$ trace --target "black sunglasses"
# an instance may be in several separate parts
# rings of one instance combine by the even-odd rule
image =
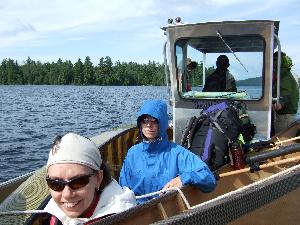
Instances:
[[[158,124],[158,120],[154,118],[146,118],[148,117],[144,118],[140,121],[144,124],[150,124],[148,123],[153,124]]]
[[[62,191],[65,187],[67,184],[72,190],[76,190],[81,188],[85,186],[89,183],[89,178],[97,173],[95,173],[95,172],[93,173],[88,175],[84,175],[79,177],[76,177],[66,181],[65,180],[57,179],[52,179],[48,177],[46,178],[47,184],[49,187],[51,189],[58,192]]]

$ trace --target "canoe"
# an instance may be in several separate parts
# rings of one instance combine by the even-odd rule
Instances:
[[[275,136],[270,141],[276,142],[276,147],[269,149],[263,149],[258,152],[251,155],[248,160],[254,159],[260,155],[275,153],[287,147],[295,146],[295,149],[289,154],[281,154],[276,157],[269,158],[259,162],[260,171],[253,171],[249,166],[241,170],[233,170],[232,165],[226,165],[217,171],[219,178],[216,190],[211,193],[203,193],[196,188],[191,186],[184,187],[182,190],[174,190],[163,194],[158,198],[147,203],[133,208],[121,213],[102,220],[93,224],[193,224],[293,224],[299,220],[300,216],[299,212],[300,208],[299,196],[300,192],[300,148],[299,139],[297,135],[299,131],[300,120],[293,124],[285,131]],[[274,215],[280,215],[280,217],[274,217]]]
[[[205,224],[292,224],[299,219],[300,169],[299,139],[293,140],[299,130],[300,120],[290,126],[286,131],[274,136],[271,140],[277,142],[277,146],[271,149],[264,149],[252,155],[256,156],[266,152],[274,152],[287,146],[299,146],[295,153],[285,154],[259,162],[260,170],[251,172],[250,166],[240,170],[234,170],[230,164],[224,166],[217,171],[219,178],[216,190],[211,193],[203,193],[196,188],[191,186],[185,187],[181,190],[172,190],[145,204],[137,206],[122,213],[111,216],[100,221],[95,221],[93,224],[197,224],[201,221]],[[6,215],[0,214],[0,221],[5,221],[6,224],[39,224],[36,216],[36,221],[32,221],[33,216],[30,210],[41,210],[49,199],[49,191],[45,179],[46,172],[44,167],[31,174],[18,188],[8,185],[0,185],[0,193],[7,193],[13,191],[0,205],[0,212],[12,212]],[[120,168],[128,148],[134,144],[137,136],[137,127],[130,127],[107,132],[92,138],[99,148],[104,159],[109,165],[113,176],[118,179]],[[170,128],[167,133],[172,137],[172,129]],[[275,214],[280,214],[279,218],[274,219]],[[27,211],[27,215],[18,211]]]

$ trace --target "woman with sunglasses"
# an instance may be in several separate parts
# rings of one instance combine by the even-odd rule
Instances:
[[[122,187],[128,187],[138,196],[143,195],[172,187],[181,187],[190,184],[197,186],[202,192],[210,192],[216,187],[216,181],[214,176],[206,164],[196,155],[181,146],[169,141],[167,136],[168,122],[167,106],[165,102],[161,100],[146,100],[142,106],[138,114],[137,125],[139,128],[139,135],[142,140],[140,143],[133,146],[128,151],[121,170],[119,182]],[[137,200],[141,203],[149,199],[144,198]]]
[[[46,180],[50,190],[51,198],[44,210],[53,215],[50,220],[49,225],[60,224],[82,224],[99,217],[101,218],[113,214],[118,213],[136,205],[134,193],[127,188],[121,188],[117,182],[111,177],[108,169],[102,161],[100,153],[95,144],[89,139],[73,133],[69,133],[62,137],[58,136],[55,140],[49,154],[47,165],[47,175]]]

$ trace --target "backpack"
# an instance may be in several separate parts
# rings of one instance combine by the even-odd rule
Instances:
[[[200,157],[210,168],[211,170],[215,170],[230,162],[229,153],[229,143],[236,142],[240,134],[244,133],[244,124],[249,124],[251,120],[246,118],[245,110],[240,111],[241,107],[240,103],[233,103],[223,102],[211,106],[202,112],[199,117],[194,116],[190,119],[182,137],[181,145]],[[252,133],[247,136],[248,141],[254,134],[251,136]],[[239,117],[243,114],[243,120]]]

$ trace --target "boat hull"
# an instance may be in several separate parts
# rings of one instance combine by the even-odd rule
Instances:
[[[203,193],[197,188],[190,186],[185,187],[182,189],[184,196],[175,191],[164,194],[159,198],[153,200],[147,203],[128,210],[123,213],[115,215],[94,223],[95,224],[144,224],[159,223],[164,224],[173,223],[185,223],[192,224],[193,218],[202,218],[210,215],[208,211],[214,215],[220,214],[218,225],[227,223],[234,224],[253,224],[283,224],[291,224],[300,219],[299,208],[300,210],[300,198],[299,191],[300,183],[299,173],[300,152],[294,153],[266,160],[260,166],[268,165],[259,171],[251,172],[249,168],[245,168],[244,170],[236,171],[229,165],[225,165],[217,171],[220,177],[215,191],[208,193]],[[49,196],[49,191],[45,181],[46,171],[45,167],[37,171],[18,187],[0,204],[0,212],[16,210],[24,211],[38,209],[42,209],[45,202]],[[135,143],[138,133],[137,127],[129,127],[107,132],[92,138],[99,148],[103,157],[104,161],[108,163],[114,177],[118,179],[122,163],[126,155],[127,150]],[[293,172],[296,180],[288,189],[276,195],[278,186],[272,185],[277,178],[272,176],[277,176],[283,180],[281,183],[286,184],[285,176],[279,174],[297,167],[299,168]],[[23,224],[31,215],[1,215],[1,221],[5,221],[6,224]],[[274,140],[286,140],[296,135],[300,122],[294,124],[286,131],[278,135]],[[253,188],[256,190],[264,190],[269,191],[273,188],[272,196],[267,192],[254,192],[250,195],[244,195],[243,191],[249,193]],[[206,224],[213,224],[217,218],[216,215],[208,218]],[[245,207],[235,196],[242,198],[246,198]],[[283,144],[290,145],[298,141],[288,141]],[[168,132],[170,139],[172,136],[172,128]],[[237,213],[231,215],[231,210],[237,210]],[[206,209],[207,211],[199,211],[199,209]],[[279,219],[273,215],[280,215]],[[257,201],[256,196],[260,196]],[[0,193],[6,189],[2,186],[3,190]],[[223,216],[228,214],[232,216]]]

